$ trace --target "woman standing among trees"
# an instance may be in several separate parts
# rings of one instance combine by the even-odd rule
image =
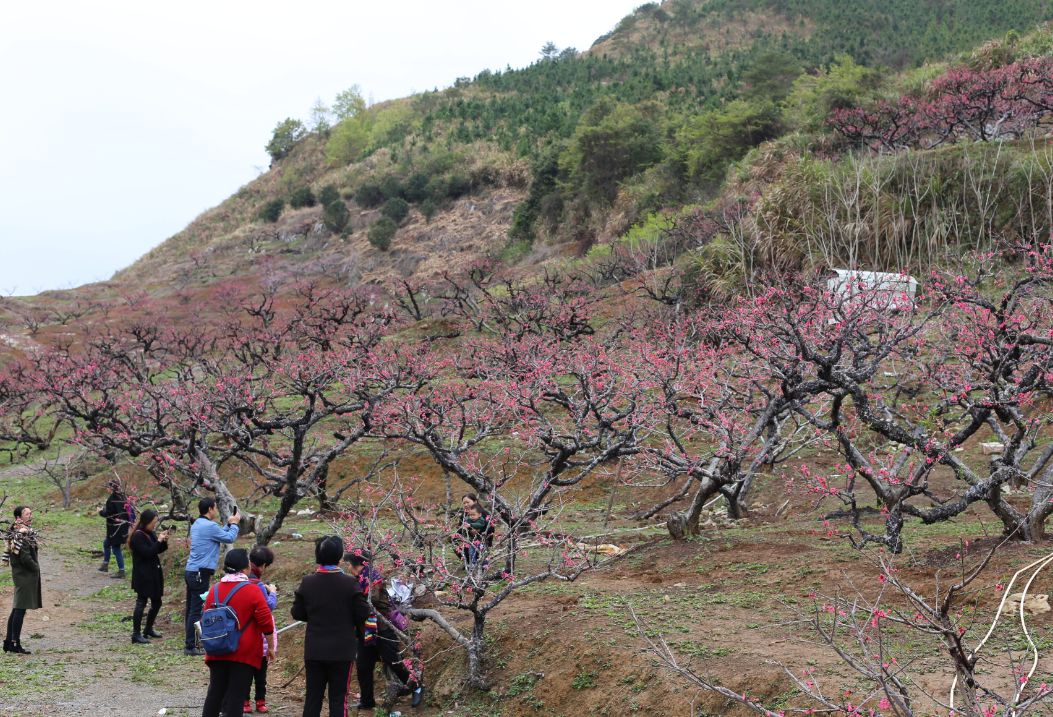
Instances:
[[[224,605],[236,615],[236,622],[240,629],[237,633],[236,649],[220,654],[206,653],[205,661],[211,676],[201,717],[218,717],[222,713],[227,717],[240,717],[243,713],[243,701],[255,672],[264,659],[273,659],[277,656],[277,638],[272,615],[262,591],[251,585],[248,573],[250,565],[248,552],[241,548],[229,550],[224,559],[224,574],[219,583],[210,588],[204,608],[206,613],[213,608]],[[265,639],[269,641],[267,658],[263,656]]]
[[[163,590],[163,573],[159,555],[167,550],[169,531],[164,531],[159,535],[154,534],[159,521],[157,510],[147,509],[141,513],[128,543],[131,549],[133,566],[132,587],[137,596],[133,617],[133,628],[132,643],[149,644],[149,638],[159,639],[163,636],[154,630],[154,623],[160,609]],[[145,629],[141,630],[144,611],[149,599],[150,609],[146,616]]]
[[[42,608],[42,593],[41,576],[38,558],[38,547],[36,534],[32,529],[32,511],[29,507],[17,506],[14,510],[14,521],[7,547],[7,554],[11,564],[14,592],[12,609],[7,622],[7,630],[3,647],[4,651],[27,655],[31,652],[24,649],[21,643],[21,633],[26,611]]]
[[[99,512],[99,516],[106,518],[106,535],[103,542],[103,559],[99,568],[99,572],[108,572],[108,568],[111,551],[115,557],[118,571],[114,577],[119,579],[125,577],[125,565],[122,547],[128,540],[130,526],[133,520],[129,502],[118,479],[113,479],[108,484],[111,492],[103,508]]]
[[[370,613],[368,603],[356,577],[344,573],[339,566],[345,550],[340,536],[332,535],[318,540],[315,551],[317,567],[315,572],[304,577],[295,592],[291,613],[293,618],[307,623],[304,647],[304,660],[306,675],[306,691],[303,717],[319,717],[326,691],[328,695],[330,717],[345,717],[347,713],[347,696],[351,674],[364,624]]]

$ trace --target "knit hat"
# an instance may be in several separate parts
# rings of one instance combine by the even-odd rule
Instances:
[[[316,563],[319,565],[335,565],[339,563],[344,552],[344,546],[343,541],[339,536],[331,535],[320,539],[316,545]]]
[[[249,559],[247,550],[239,548],[228,551],[224,560],[224,568],[227,573],[235,573],[245,570],[249,565]]]

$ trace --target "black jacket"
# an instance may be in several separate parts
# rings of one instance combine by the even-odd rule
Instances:
[[[128,538],[130,528],[127,497],[117,492],[112,492],[107,500],[103,509],[99,511],[99,515],[106,518],[108,542],[112,545],[119,545],[124,543]]]
[[[131,537],[129,543],[131,549],[133,569],[132,578],[132,588],[139,595],[145,597],[151,597],[159,599],[163,593],[163,574],[159,554],[167,550],[168,546],[167,542],[159,542],[154,533],[139,529]]]
[[[364,629],[364,622],[370,613],[369,605],[355,577],[338,572],[332,573],[315,573],[304,577],[295,592],[291,613],[293,618],[307,623],[304,652],[304,660],[329,661],[355,661],[357,654],[357,646]]]

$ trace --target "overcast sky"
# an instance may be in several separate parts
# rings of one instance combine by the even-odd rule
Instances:
[[[400,2],[231,0],[164,2],[137,0],[34,0],[30,2],[4,2],[0,8],[0,142],[0,294],[29,294],[106,279],[258,175],[269,164],[264,146],[277,122],[288,115],[304,119],[318,96],[328,103],[338,92],[356,83],[376,102],[446,85],[487,68],[522,67],[534,61],[546,40],[583,50],[644,0],[404,0]]]

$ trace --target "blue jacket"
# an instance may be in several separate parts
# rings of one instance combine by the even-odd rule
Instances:
[[[216,569],[218,562],[221,543],[232,544],[239,534],[239,528],[235,523],[222,527],[203,516],[195,520],[190,531],[191,545],[185,571],[192,572],[203,569],[212,570]]]

